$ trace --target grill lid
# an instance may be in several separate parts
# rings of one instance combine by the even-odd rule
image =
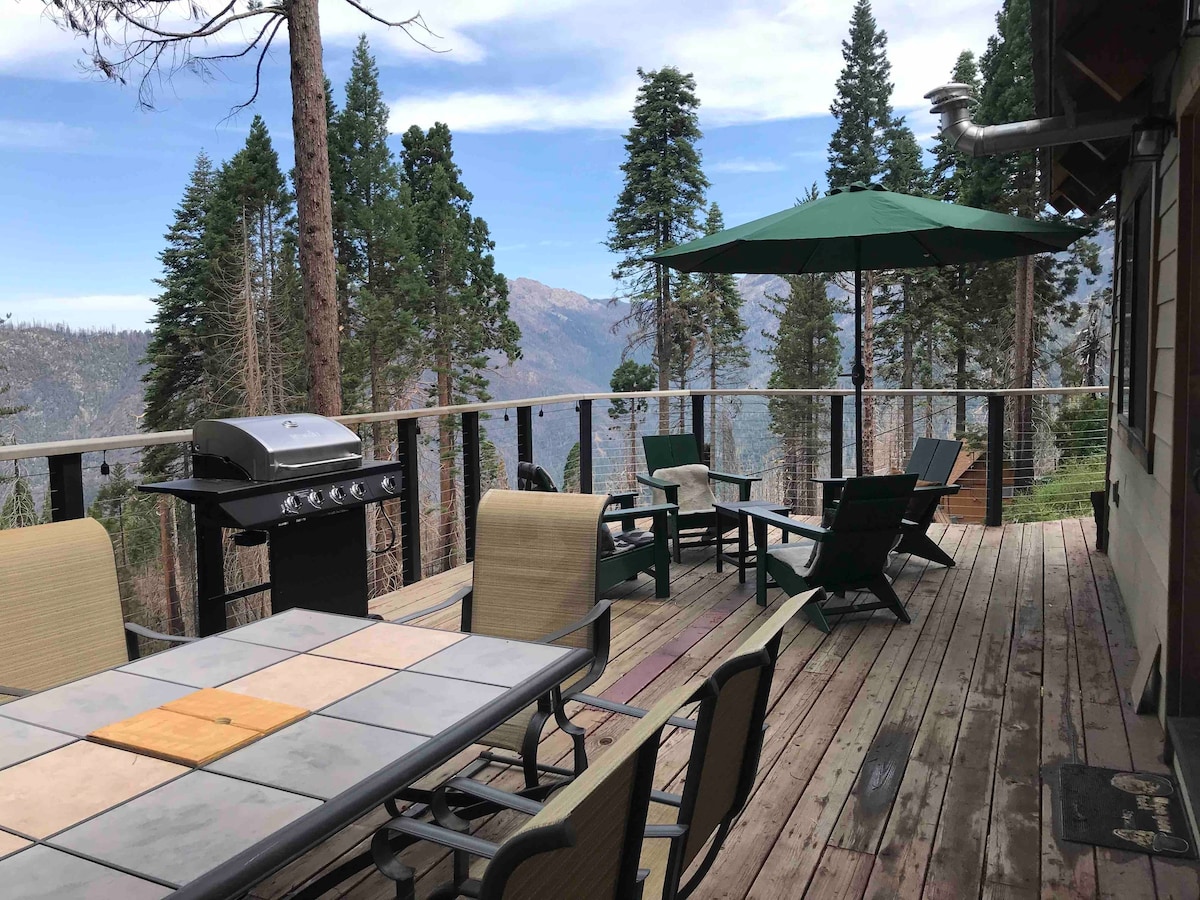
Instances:
[[[286,415],[200,420],[193,428],[193,448],[195,452],[227,460],[255,481],[276,481],[293,477],[339,471],[360,466],[362,462],[361,440],[354,432],[334,420],[308,413]]]

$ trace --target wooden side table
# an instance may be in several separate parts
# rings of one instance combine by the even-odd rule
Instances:
[[[752,508],[763,509],[785,515],[791,514],[789,507],[766,500],[749,500],[745,501],[718,502],[714,505],[717,521],[717,546],[716,567],[718,572],[723,571],[723,562],[730,562],[737,566],[739,583],[746,583],[746,569],[756,567],[755,556],[757,550],[750,547],[750,532],[749,517],[745,510]],[[737,551],[727,554],[724,550],[724,533],[726,528],[732,528],[735,524],[737,528]],[[787,542],[788,537],[786,532],[783,536],[783,543]]]

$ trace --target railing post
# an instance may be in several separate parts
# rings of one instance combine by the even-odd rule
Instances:
[[[985,524],[989,526],[1000,526],[1003,520],[1003,505],[1004,434],[1005,426],[1004,419],[1005,397],[1001,395],[988,395],[987,442],[987,479]]]
[[[85,514],[82,473],[82,454],[75,453],[48,457],[48,462],[51,498],[51,518],[54,522],[83,518]]]
[[[533,455],[532,406],[517,406],[517,429],[518,461],[533,463]]]
[[[474,556],[477,510],[480,498],[481,485],[480,419],[477,410],[462,413],[462,447],[464,490],[465,544],[466,561],[473,562]]]
[[[422,573],[420,527],[420,491],[418,465],[418,421],[413,418],[399,421],[397,425],[398,447],[398,459],[402,462],[401,507],[400,515],[402,580],[406,586],[421,579]]]
[[[590,398],[578,401],[579,427],[579,489],[581,493],[589,494],[593,492],[593,467],[592,420],[593,402]]]
[[[843,474],[844,438],[844,397],[840,395],[830,395],[830,478],[840,478]]]
[[[698,450],[702,462],[708,463],[709,461],[705,440],[705,396],[698,394],[692,394],[691,398],[692,412],[692,423],[693,433],[698,445]]]

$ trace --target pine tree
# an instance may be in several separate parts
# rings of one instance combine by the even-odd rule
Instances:
[[[207,376],[215,406],[232,414],[257,415],[280,413],[301,405],[307,391],[305,366],[292,350],[303,345],[303,322],[296,265],[296,240],[293,234],[293,200],[262,117],[255,116],[245,145],[222,167],[215,180],[213,195],[206,219],[206,243],[214,269],[210,313],[215,320]]]
[[[849,38],[842,42],[843,69],[836,83],[836,95],[830,110],[837,123],[829,144],[827,180],[831,188],[860,182],[869,183],[883,175],[887,152],[887,132],[894,125],[891,104],[890,64],[886,56],[887,37],[874,18],[869,0],[857,0],[851,18]],[[862,278],[864,389],[874,388],[874,294],[877,283],[876,273],[867,271]],[[874,468],[874,399],[866,396],[863,400],[863,470],[870,474]]]
[[[659,390],[669,389],[672,363],[681,352],[672,348],[680,339],[670,271],[666,267],[644,261],[648,255],[690,239],[698,229],[697,219],[708,183],[701,170],[700,155],[696,145],[701,136],[697,113],[696,85],[693,76],[668,66],[656,71],[637,70],[641,83],[633,111],[634,123],[625,137],[626,160],[622,164],[623,186],[609,220],[611,227],[606,246],[621,257],[612,275],[626,285],[631,308],[628,319],[633,326],[630,348],[650,346],[657,368]],[[669,403],[664,397],[659,403],[659,428],[665,433],[669,426]]]
[[[773,369],[768,382],[770,389],[819,389],[833,387],[840,369],[841,347],[835,315],[844,310],[844,306],[828,294],[828,276],[818,274],[786,276],[787,295],[768,295],[765,308],[776,316],[778,323],[776,333],[763,332],[769,343]],[[817,498],[813,479],[817,474],[821,427],[820,400],[811,397],[777,398],[769,399],[770,430],[782,438],[784,457],[782,461],[784,499],[800,513],[816,512]]]
[[[933,302],[939,275],[935,270],[907,269],[880,278],[883,289],[878,301],[885,315],[875,329],[880,351],[878,357],[881,377],[909,391],[918,386],[929,387],[933,369],[933,349],[926,338],[937,326]],[[911,129],[898,119],[886,131],[887,162],[881,183],[889,190],[920,196],[928,195],[930,188],[930,174],[925,168],[921,149]],[[913,446],[915,435],[915,403],[911,394],[901,397],[901,426],[898,440],[903,453]]]
[[[934,300],[942,327],[939,332],[941,347],[938,354],[952,374],[946,386],[962,391],[982,385],[978,362],[982,347],[994,341],[993,337],[983,338],[998,315],[994,307],[995,293],[987,289],[1000,272],[1010,272],[1011,262],[993,264],[952,266],[943,271]],[[931,194],[939,199],[971,206],[984,206],[982,170],[984,159],[969,157],[952,147],[945,138],[939,137],[934,149],[934,162],[931,174]],[[971,97],[978,97],[981,90],[978,68],[974,54],[964,50],[959,56],[951,73],[951,81],[969,85]],[[967,398],[960,394],[955,399],[955,433],[962,436],[967,430]],[[977,117],[977,103],[972,103],[972,115]]]
[[[388,144],[388,108],[379,85],[378,70],[364,35],[354,52],[343,108],[334,115],[331,146],[335,155],[335,210],[339,266],[344,284],[344,342],[349,345],[343,380],[344,402],[352,409],[365,389],[372,411],[387,410],[393,399],[420,370],[417,360],[419,289],[413,263],[412,220],[402,201],[400,169]]]
[[[159,254],[164,273],[156,282],[162,292],[153,300],[158,308],[153,318],[153,333],[143,360],[149,367],[143,377],[145,410],[141,426],[148,431],[166,431],[190,428],[195,421],[211,412],[205,399],[205,354],[208,344],[206,305],[210,298],[212,271],[205,247],[207,212],[214,188],[215,173],[207,154],[199,153],[173,222],[165,236],[167,245]],[[181,445],[164,445],[148,448],[141,459],[140,470],[151,479],[182,476],[184,469],[184,454]]]
[[[39,519],[34,498],[26,478],[22,476],[18,468],[11,480],[12,486],[0,511],[0,529],[20,528],[38,524]]]
[[[520,357],[520,330],[509,316],[507,279],[495,270],[492,241],[485,220],[471,215],[472,195],[461,182],[461,172],[453,159],[451,131],[439,122],[426,133],[414,125],[403,136],[402,177],[410,195],[415,260],[424,279],[424,308],[422,315],[428,366],[437,378],[432,399],[438,406],[488,399],[486,371],[489,354],[503,354],[510,363]],[[438,439],[442,462],[440,482],[442,557],[451,567],[457,560],[456,514],[457,493],[454,468],[456,429],[449,417],[440,418]]]
[[[749,351],[745,343],[747,326],[741,314],[742,298],[733,275],[716,273],[698,273],[692,280],[689,296],[697,306],[697,316],[701,337],[701,354],[708,388],[714,390],[723,385],[737,373],[743,372],[749,365]],[[703,228],[704,235],[715,234],[725,228],[722,212],[714,201],[709,207]],[[714,394],[710,399],[710,420],[716,428],[717,399]]]
[[[626,430],[627,451],[622,483],[615,489],[631,489],[635,487],[635,476],[638,457],[638,429],[640,417],[648,410],[648,401],[640,398],[627,399],[617,398],[610,401],[608,416],[615,421],[613,428]],[[617,366],[610,379],[610,390],[619,393],[653,391],[658,383],[658,374],[653,366],[626,359]]]
[[[580,442],[576,441],[569,450],[564,463],[563,480],[562,490],[565,492],[578,493],[580,489]]]

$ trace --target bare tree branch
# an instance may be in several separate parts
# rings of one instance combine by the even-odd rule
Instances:
[[[254,90],[249,99],[233,108],[229,115],[232,116],[253,104],[259,94],[261,85],[261,73],[264,60],[279,29],[286,20],[283,16],[276,20],[275,26],[263,47],[256,65]]]
[[[441,36],[432,31],[428,26],[420,12],[404,20],[392,21],[382,18],[357,0],[344,0],[350,5],[369,18],[389,27],[400,28],[412,41],[430,52],[441,53],[448,52],[448,50],[434,48],[417,37],[411,30],[415,27],[433,37],[441,39]]]

